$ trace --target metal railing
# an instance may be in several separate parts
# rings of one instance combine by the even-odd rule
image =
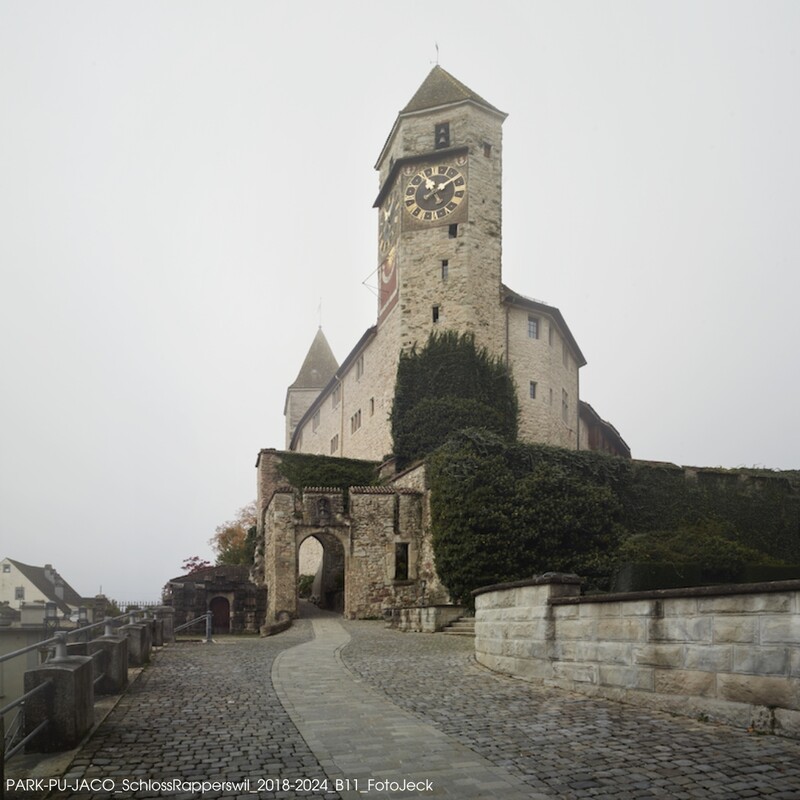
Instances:
[[[20,708],[12,721],[6,736],[6,746],[4,754],[4,761],[8,760],[47,727],[48,720],[42,721],[35,729],[12,746],[10,746],[20,734],[24,726],[24,703],[37,694],[45,690],[52,684],[52,680],[47,680],[24,694],[19,698],[0,709],[0,718],[15,708]]]
[[[34,651],[40,651],[40,663],[62,660],[68,657],[67,640],[72,637],[78,642],[88,642],[90,631],[104,626],[104,635],[113,637],[115,625],[122,625],[124,620],[129,619],[131,623],[136,622],[140,615],[147,620],[146,613],[140,609],[130,611],[113,618],[107,617],[100,622],[85,625],[67,632],[62,631],[47,639],[0,656],[0,665]],[[18,709],[5,735],[5,746],[4,761],[8,760],[26,744],[47,727],[47,719],[20,740],[16,741],[25,725],[24,714],[26,702],[50,685],[52,681],[48,680],[17,698],[0,709],[0,719],[13,710]],[[105,671],[94,679],[95,687],[106,675]],[[101,658],[102,654],[98,652],[92,655],[93,659]],[[206,622],[208,632],[210,623]],[[210,612],[206,616],[210,618]]]
[[[205,620],[206,631],[205,638],[206,643],[212,643],[212,632],[213,628],[212,619],[212,612],[209,611],[204,614],[197,617],[181,625],[174,628],[174,632],[177,633]]]

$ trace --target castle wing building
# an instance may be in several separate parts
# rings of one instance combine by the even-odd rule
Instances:
[[[630,452],[616,430],[579,399],[579,371],[587,362],[559,309],[513,291],[502,283],[502,127],[506,115],[437,65],[398,115],[376,162],[380,187],[374,205],[378,213],[376,260],[379,280],[377,320],[338,367],[320,330],[297,378],[286,394],[286,448],[303,452],[378,460],[392,452],[390,419],[399,353],[425,341],[432,332],[450,330],[474,335],[476,343],[507,363],[517,386],[520,410],[520,439],[576,449],[588,449],[594,442],[629,458]],[[300,379],[318,361],[326,363],[313,381]]]

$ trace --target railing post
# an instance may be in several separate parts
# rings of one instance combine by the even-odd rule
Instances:
[[[78,611],[78,615],[77,628],[83,628],[89,626],[88,609],[84,606],[80,606]],[[84,640],[88,640],[88,632],[84,632]]]
[[[115,635],[113,625],[112,618],[107,615],[104,619],[104,635],[108,637]]]
[[[67,656],[66,634],[59,633],[55,646],[55,658],[36,668],[24,672],[24,691],[29,692],[46,682],[48,687],[26,701],[24,716],[24,732],[26,736],[37,731],[47,721],[46,730],[38,735],[27,748],[34,751],[49,752],[75,747],[94,724],[94,713],[93,664],[90,656]]]
[[[54,661],[61,661],[68,658],[67,643],[67,634],[63,632],[55,633],[56,642],[54,646],[54,654],[51,660]]]
[[[209,610],[206,614],[206,643],[213,643],[212,636],[212,632],[213,628],[212,623],[212,612]]]

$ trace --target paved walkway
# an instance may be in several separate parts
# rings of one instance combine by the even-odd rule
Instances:
[[[339,781],[340,795],[345,800],[367,797],[384,798],[421,797],[452,798],[501,798],[508,800],[547,797],[529,790],[524,783],[502,766],[498,766],[424,720],[394,704],[384,693],[353,677],[338,657],[341,649],[349,642],[350,636],[335,618],[313,620],[315,639],[281,654],[273,664],[272,677],[280,700],[329,777]],[[395,638],[390,647],[395,650],[403,643]]]
[[[765,736],[577,696],[498,677],[473,664],[471,639],[390,631],[377,622],[351,622],[321,613],[270,639],[222,638],[216,645],[182,644],[164,649],[65,770],[50,798],[247,798],[376,799],[385,797],[508,800],[540,798],[630,800],[637,798],[800,798],[800,742]],[[29,792],[16,795],[28,799],[43,795]]]

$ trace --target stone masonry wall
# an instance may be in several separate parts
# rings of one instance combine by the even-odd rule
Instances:
[[[476,592],[476,660],[494,670],[548,685],[691,716],[699,716],[800,738],[800,581],[631,593],[626,595],[579,596],[579,578],[555,575],[482,589]]]
[[[524,308],[510,307],[508,317],[508,338],[509,360],[516,385],[520,412],[520,439],[527,442],[545,442],[576,450],[578,444],[579,388],[578,366],[576,358],[554,320],[541,312],[530,312]],[[530,338],[528,330],[529,315],[538,319],[538,339]],[[565,422],[562,410],[562,392],[566,392],[567,404],[567,417]],[[536,398],[530,398],[530,381],[536,382]]]
[[[388,608],[416,604],[419,599],[419,556],[422,531],[421,497],[416,493],[377,487],[353,487],[350,492],[351,546],[346,575],[345,590],[346,594],[345,615],[349,618],[382,618]],[[396,545],[401,543],[408,545],[408,576],[403,579],[397,578]]]
[[[422,463],[397,475],[393,481],[393,486],[418,492],[422,499],[422,515],[418,562],[418,578],[425,581],[425,589],[419,600],[424,604],[448,604],[450,600],[449,593],[440,579],[436,570],[431,529],[430,494],[427,490],[425,465]]]

